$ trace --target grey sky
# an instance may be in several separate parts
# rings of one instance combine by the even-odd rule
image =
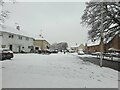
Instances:
[[[87,36],[87,29],[81,25],[80,24],[80,20],[82,15],[85,8],[85,3],[83,2],[20,2],[22,3],[17,3],[13,5],[9,4],[8,4],[4,7],[9,10],[11,12],[10,14],[10,18],[5,22],[10,26],[14,26],[15,22],[19,23],[19,24],[23,30],[24,30],[33,36],[38,36],[41,31],[45,39],[49,41],[51,44],[57,42],[68,42],[69,45],[72,46],[76,44],[76,43],[79,44],[86,42]]]

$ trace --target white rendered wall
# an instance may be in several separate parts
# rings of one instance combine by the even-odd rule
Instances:
[[[33,46],[33,40],[34,39],[30,38],[29,39],[27,42],[26,37],[22,36],[22,40],[18,39],[18,36],[20,35],[14,35],[14,38],[9,38],[9,33],[3,33],[3,43],[1,44],[6,45],[6,48],[9,48],[9,45],[13,45],[13,50],[14,52],[18,52],[18,47],[21,46],[21,50],[23,46],[25,51],[25,52],[29,52],[31,50],[27,47],[29,46]]]

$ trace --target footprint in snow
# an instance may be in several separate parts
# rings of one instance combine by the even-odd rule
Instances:
[[[97,81],[101,82],[102,81],[98,79]]]
[[[94,72],[90,72],[93,74],[94,74]]]
[[[84,68],[79,68],[82,69]]]
[[[92,76],[88,76],[91,78],[92,78]]]
[[[4,68],[6,67],[1,67]]]

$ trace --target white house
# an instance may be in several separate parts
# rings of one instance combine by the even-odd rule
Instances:
[[[22,31],[18,25],[16,28],[9,27],[4,25],[5,26],[0,27],[0,48],[8,48],[14,52],[22,52],[20,51],[30,52],[31,48],[32,50],[33,45],[33,41],[34,39],[27,34],[23,30]]]

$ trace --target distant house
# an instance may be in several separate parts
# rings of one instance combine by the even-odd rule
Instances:
[[[10,27],[3,25],[4,26],[0,27],[0,48],[8,48],[14,52],[22,52],[22,51],[26,52],[30,52],[30,51],[33,47],[33,41],[34,39],[32,37],[22,30],[21,30],[19,26],[18,26],[15,28]]]
[[[33,44],[34,42],[34,50],[44,50],[49,48],[50,44],[48,41],[40,37],[39,38],[35,38]]]
[[[97,40],[93,42],[90,40],[88,40],[85,46],[85,51],[90,52],[100,52],[100,44],[101,46],[100,42],[101,44],[100,40]]]
[[[109,40],[104,39],[103,46],[103,52],[105,52],[109,51],[110,48],[114,48],[116,50],[120,51],[120,34],[118,34],[120,33],[116,34],[108,39]],[[100,39],[98,40],[97,40],[93,42],[90,40],[89,39],[85,46],[85,51],[92,52],[100,52],[101,50],[101,45],[102,43]]]
[[[77,46],[72,46],[71,45],[70,50],[73,50],[74,52],[78,52],[78,49],[79,45],[75,45]]]
[[[79,44],[81,45],[71,46],[70,49],[75,51],[76,52],[80,51],[80,50],[84,51],[85,50],[85,46],[83,44]]]
[[[85,50],[85,46],[82,44],[80,44],[78,48],[79,51],[82,50],[84,51]]]

